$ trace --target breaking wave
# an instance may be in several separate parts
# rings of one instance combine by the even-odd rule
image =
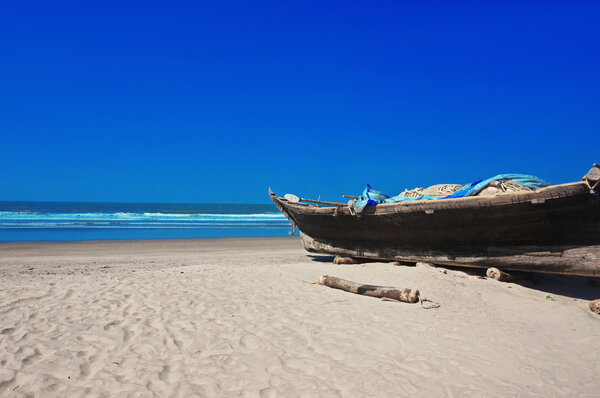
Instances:
[[[67,228],[71,227],[104,228],[110,227],[167,228],[195,228],[218,227],[279,227],[288,225],[287,219],[280,213],[234,214],[202,213],[170,213],[142,212],[138,213],[126,212],[102,213],[51,213],[0,211],[0,228]]]

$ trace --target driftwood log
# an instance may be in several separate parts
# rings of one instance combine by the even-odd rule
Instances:
[[[409,303],[415,303],[419,301],[419,291],[415,289],[399,289],[392,287],[387,287],[372,285],[365,285],[331,276],[325,275],[319,279],[319,284],[327,286],[332,288],[339,289],[357,294],[380,298],[386,298]]]
[[[502,271],[496,268],[492,267],[487,269],[486,274],[490,279],[494,279],[500,281],[506,282],[513,281],[517,279],[516,276]]]
[[[600,314],[600,299],[595,299],[597,300],[594,300],[589,303],[589,307],[591,311],[597,314]]]
[[[351,257],[336,256],[333,261],[334,264],[356,264],[360,262]]]

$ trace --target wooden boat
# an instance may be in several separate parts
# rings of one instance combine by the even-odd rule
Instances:
[[[277,196],[269,189],[270,197],[279,209],[301,233],[302,242],[308,252],[359,258],[414,262],[423,261],[437,264],[488,268],[493,267],[506,270],[600,276],[600,188],[596,191],[600,178],[600,166],[595,165],[582,181],[546,187],[537,190],[501,194],[494,196],[476,196],[452,199],[426,200],[385,204],[365,208],[361,214],[355,214],[345,203],[287,199]]]

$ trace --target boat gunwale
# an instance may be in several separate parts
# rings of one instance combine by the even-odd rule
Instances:
[[[404,202],[377,204],[372,211],[368,210],[356,216],[382,215],[400,213],[433,210],[444,210],[467,209],[495,206],[512,205],[529,202],[541,199],[548,200],[584,194],[591,195],[589,188],[583,181],[548,186],[532,191],[508,192],[490,196],[472,196],[468,197],[428,200],[420,200]],[[284,198],[276,196],[271,190],[270,192],[272,199],[290,210],[306,214],[323,215],[331,215],[342,210],[343,214],[351,214],[347,205],[321,207],[300,203],[291,202]],[[544,202],[531,202],[535,204]]]

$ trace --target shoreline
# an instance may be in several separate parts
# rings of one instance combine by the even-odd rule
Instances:
[[[42,240],[20,241],[4,241],[0,242],[0,247],[9,245],[28,244],[34,245],[37,244],[67,244],[107,244],[125,242],[166,242],[170,241],[174,242],[181,241],[216,241],[220,240],[224,241],[231,240],[267,240],[288,239],[299,238],[299,236],[243,236],[241,237],[211,237],[189,238],[168,238],[160,239],[154,238],[142,239],[107,239],[85,240]]]
[[[193,244],[197,244],[198,248],[214,246],[219,247],[237,243],[241,244],[262,243],[280,241],[285,243],[297,240],[298,247],[302,247],[299,236],[281,237],[231,237],[197,238],[157,239],[124,239],[102,240],[70,241],[30,241],[0,242],[0,259],[3,252],[22,249],[32,250],[45,249],[62,250],[77,249],[75,248],[83,249],[87,248],[91,249],[98,248],[103,246],[116,248],[123,247],[129,248],[136,247],[148,249],[163,250],[165,245],[168,245],[180,247],[193,248]],[[22,253],[23,256],[29,253]]]

